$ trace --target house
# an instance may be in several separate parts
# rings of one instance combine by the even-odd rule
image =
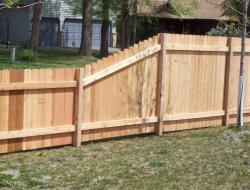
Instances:
[[[225,17],[223,13],[224,13],[220,6],[222,0],[152,0],[151,6],[142,6],[138,7],[139,19],[143,20],[144,32],[145,36],[152,33],[156,29],[156,33],[161,32],[175,33],[184,34],[194,34],[203,35],[213,28],[221,21],[225,21],[230,18]],[[147,21],[151,19],[155,21],[152,23]]]
[[[44,47],[57,47],[59,46],[69,48],[76,48],[80,47],[82,23],[81,16],[73,14],[73,13],[68,4],[61,0],[47,0],[42,7],[40,30],[39,41],[39,46]],[[33,6],[29,7],[22,8],[0,9],[0,43],[6,43],[8,34],[9,32],[9,43],[16,45],[23,45],[27,44],[31,32],[33,12]],[[99,48],[101,41],[101,21],[93,17],[93,23],[92,46],[94,48]],[[112,35],[113,31],[112,22],[110,22],[110,45],[112,45]],[[21,5],[26,5],[32,1],[29,0],[23,0]]]

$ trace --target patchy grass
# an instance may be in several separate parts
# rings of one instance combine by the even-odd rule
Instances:
[[[249,142],[250,144],[250,132],[249,134],[245,134],[242,139],[244,142]]]
[[[1,174],[0,172],[0,188],[9,187],[11,187],[12,183],[12,181],[11,176],[5,175],[7,174]]]
[[[91,63],[97,60],[98,56],[83,57],[78,55],[75,52],[67,51],[52,50],[48,51],[42,50],[38,52],[38,59],[34,62],[23,61],[17,60],[15,64],[10,63],[10,53],[8,50],[0,49],[0,69],[24,69],[31,68],[29,69],[36,68],[42,68],[63,67],[80,67],[85,65],[86,64]]]
[[[80,148],[67,147],[55,149],[18,153],[0,156],[1,161],[0,168],[0,184],[3,189],[96,189],[190,189],[250,189],[250,147],[249,136],[241,135],[250,133],[250,127],[247,127],[240,131],[228,128],[228,129],[221,127],[171,133],[166,134],[162,137],[153,136],[116,140],[105,142],[93,143],[84,145]]]

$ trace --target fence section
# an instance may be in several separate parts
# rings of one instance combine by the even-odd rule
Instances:
[[[72,144],[72,136],[75,129],[73,123],[74,89],[77,85],[75,79],[75,69],[43,69],[41,70],[6,70],[0,71],[0,81],[1,79],[0,95],[0,152],[12,152],[47,147],[59,146],[68,144]]]
[[[164,119],[165,123],[164,127],[164,131],[175,130],[180,130],[192,128],[221,125],[225,114],[224,110],[225,80],[225,70],[227,62],[228,54],[229,49],[227,45],[229,39],[220,37],[188,36],[172,35],[167,38],[168,42],[167,61],[168,68],[166,86],[165,84],[166,98],[165,112]]]
[[[72,144],[79,146],[83,142],[101,139],[139,134],[154,133],[160,135],[164,132],[220,125],[227,125],[236,121],[237,90],[239,74],[240,39],[234,38],[182,35],[162,34],[139,43],[132,47],[103,59],[97,62],[80,69],[52,69],[30,70],[4,70],[0,72],[0,153],[11,152]],[[249,62],[250,52],[248,48],[245,71],[246,81],[244,96],[245,114],[245,121],[250,121],[250,98],[249,78],[250,68]]]

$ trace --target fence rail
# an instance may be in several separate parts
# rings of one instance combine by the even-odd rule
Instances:
[[[164,132],[231,124],[236,122],[236,114],[237,96],[240,56],[240,39],[236,38],[183,35],[161,34],[137,44],[130,48],[110,56],[90,65],[77,69],[4,70],[0,71],[0,153],[4,153],[48,147],[52,147],[73,144],[78,147],[83,142],[114,137],[151,133],[160,135]],[[246,78],[246,85],[244,93],[245,121],[250,122],[250,81],[249,77],[250,71],[250,49],[247,49],[245,70]],[[250,44],[249,38],[246,44]]]

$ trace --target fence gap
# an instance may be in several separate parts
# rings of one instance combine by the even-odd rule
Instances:
[[[224,104],[225,116],[223,121],[223,125],[227,127],[229,123],[229,110],[230,94],[230,90],[231,84],[230,86],[231,72],[231,67],[233,59],[233,39],[234,38],[230,37],[228,39],[228,45],[229,49],[226,62],[225,75],[225,81],[224,98]]]
[[[74,142],[73,142],[75,147],[80,147],[81,145],[81,127],[83,118],[83,87],[84,69],[82,68],[76,70],[76,76],[77,86],[75,89],[75,100],[74,105],[75,110],[74,112],[75,117],[74,115],[75,122],[75,127]]]
[[[159,137],[160,136],[163,134],[163,128],[164,110],[164,105],[165,97],[163,93],[164,93],[164,89],[166,80],[167,70],[167,57],[166,53],[167,49],[167,34],[163,33],[162,33],[160,37],[161,47],[161,51],[160,58],[158,66],[157,77],[158,75],[157,84],[157,88],[156,107],[156,111],[158,119],[157,125],[156,128],[156,133]]]

